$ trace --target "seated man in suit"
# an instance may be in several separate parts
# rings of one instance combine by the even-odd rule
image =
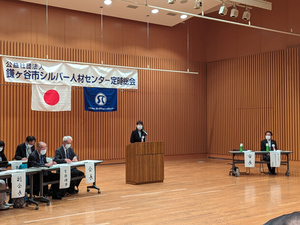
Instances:
[[[30,154],[35,150],[35,146],[34,145],[36,141],[35,137],[33,136],[27,136],[26,139],[25,143],[19,144],[17,147],[15,155],[14,159],[15,158],[17,160],[27,160]]]
[[[266,131],[265,134],[266,139],[262,140],[261,143],[261,151],[266,151],[266,145],[267,143],[269,147],[269,151],[278,150],[276,141],[271,139],[272,135],[272,132],[270,131]],[[275,171],[275,167],[270,167],[270,154],[264,154],[263,156],[263,160],[268,162],[267,165],[269,170],[269,174],[274,175],[276,175]]]
[[[33,151],[30,155],[28,159],[28,167],[36,167],[51,166],[56,163],[55,162],[51,163],[47,163],[46,158],[47,145],[43,142],[39,142],[37,145],[37,150]],[[52,199],[57,199],[61,200],[63,196],[63,192],[59,190],[59,185],[57,182],[56,184],[52,184],[51,188],[53,193],[52,195]],[[50,171],[48,171],[44,173],[43,180],[46,182],[50,181],[59,180],[61,176],[57,173],[53,173]],[[34,175],[33,190],[34,195],[39,195],[40,188],[39,175]],[[48,194],[48,186],[44,186],[43,189],[44,190],[44,194]]]
[[[69,163],[76,162],[78,161],[78,157],[71,146],[72,141],[72,137],[70,136],[64,136],[63,139],[63,145],[56,150],[55,153],[54,161],[57,163]],[[82,178],[80,178],[74,181],[71,181],[70,186],[67,190],[67,191],[69,194],[78,193],[78,188]],[[75,177],[84,176],[84,173],[76,168],[72,168],[71,171],[71,178]],[[76,186],[77,190],[75,188]]]
[[[131,135],[130,140],[131,143],[140,142],[146,142],[146,137],[147,133],[143,130],[143,122],[141,121],[137,121],[137,125],[135,130],[133,130]]]

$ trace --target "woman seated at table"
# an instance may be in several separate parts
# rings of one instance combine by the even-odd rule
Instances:
[[[6,192],[1,192],[0,195],[0,210],[5,210],[9,208],[13,204],[6,203]],[[4,150],[5,144],[1,139],[0,141],[0,161],[7,161],[7,159],[4,153]],[[6,184],[4,180],[0,180],[0,190],[5,190],[6,188]],[[1,169],[0,167],[0,172],[6,170],[6,168],[2,167]]]

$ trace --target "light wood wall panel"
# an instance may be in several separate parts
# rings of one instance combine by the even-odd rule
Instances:
[[[206,83],[205,64],[191,62],[191,69],[199,71],[199,75],[190,75],[178,73],[173,73],[139,70],[139,90],[118,90],[118,111],[109,113],[98,113],[84,111],[84,98],[83,89],[78,87],[72,87],[72,110],[68,112],[41,112],[31,111],[31,84],[23,84],[5,83],[3,71],[1,63],[0,96],[0,139],[6,142],[6,153],[9,159],[13,157],[17,144],[24,142],[27,135],[34,135],[38,141],[44,141],[48,144],[49,156],[53,156],[55,149],[61,146],[63,135],[70,135],[74,138],[73,147],[82,159],[123,159],[125,155],[125,147],[129,142],[131,131],[135,128],[137,120],[143,120],[148,136],[148,141],[164,141],[166,148],[166,155],[194,154],[206,152],[206,130],[205,126],[206,114],[206,98],[205,87]],[[180,70],[185,70],[186,62],[167,59],[163,59],[112,53],[101,53],[97,51],[49,46],[48,50],[49,58],[62,60],[101,63],[101,54],[105,63],[111,64],[145,67],[150,63],[153,67]],[[46,46],[42,45],[4,41],[0,41],[0,54],[35,57],[43,57],[46,53]]]
[[[207,61],[212,62],[226,59],[239,57],[267,52],[284,49],[293,46],[298,46],[300,43],[300,37],[290,35],[286,35],[267,31],[237,26],[220,22],[211,21],[207,21],[206,37]],[[300,7],[300,1],[296,0],[288,0],[284,1],[280,0],[272,0],[272,10],[267,10],[256,8],[251,9],[251,25],[261,27],[300,34],[300,23],[298,23],[300,17],[299,13]],[[211,17],[218,18],[224,20],[241,23],[248,24],[248,21],[242,21],[240,13],[238,18],[223,17],[218,14],[218,11],[210,14]]]
[[[299,109],[300,91],[299,56],[299,47],[295,47],[284,50],[238,58],[209,63],[207,67],[207,112],[208,124],[207,128],[208,142],[208,150],[209,154],[221,154],[226,155],[228,151],[239,147],[239,143],[243,143],[245,149],[260,150],[260,141],[264,139],[264,135],[265,131],[270,130],[274,133],[273,137],[277,142],[280,149],[293,151],[292,160],[299,160],[299,140],[300,130]]]

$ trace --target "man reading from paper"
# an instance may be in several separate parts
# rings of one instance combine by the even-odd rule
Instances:
[[[78,161],[78,157],[71,146],[72,140],[73,140],[71,136],[64,136],[63,139],[63,145],[56,150],[55,153],[54,161],[60,164],[61,163],[69,163],[76,162]],[[78,193],[78,188],[82,178],[80,178],[74,181],[71,181],[70,186],[67,190],[68,193],[71,194]],[[76,168],[72,168],[71,171],[71,178],[75,177],[79,177],[84,176],[84,173]],[[75,188],[76,186],[77,190]]]
[[[55,162],[51,163],[47,163],[46,159],[47,145],[45,142],[39,142],[37,145],[37,150],[31,153],[28,159],[28,167],[36,167],[51,166],[56,163]],[[53,194],[52,195],[52,199],[62,199],[63,195],[63,192],[59,190],[59,185],[57,182],[56,184],[52,184],[51,189]],[[43,178],[44,182],[52,181],[61,179],[58,173],[52,173],[51,171],[47,171],[46,173],[45,171]],[[40,190],[40,182],[39,175],[34,175],[33,190],[34,195],[38,195]],[[43,188],[44,194],[47,195],[48,193],[48,186],[44,186]]]
[[[19,144],[17,147],[15,155],[14,159],[15,158],[17,160],[27,160],[29,156],[35,149],[35,144],[36,140],[34,136],[27,136],[25,142],[26,143]]]

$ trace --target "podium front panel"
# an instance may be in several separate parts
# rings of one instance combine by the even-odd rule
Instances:
[[[135,143],[126,146],[126,183],[135,184],[149,183],[158,182],[163,182],[164,176],[164,142],[147,142],[143,143],[139,142]]]

